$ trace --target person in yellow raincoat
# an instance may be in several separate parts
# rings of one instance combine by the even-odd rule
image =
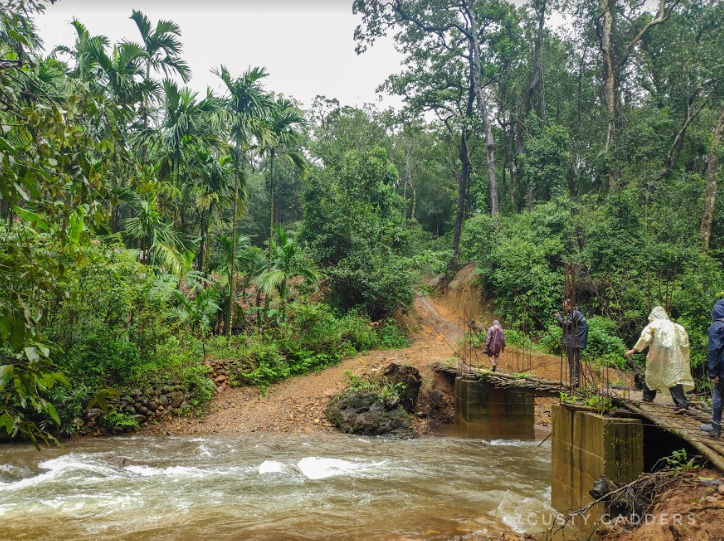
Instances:
[[[675,412],[684,413],[690,407],[684,392],[694,390],[694,381],[691,375],[689,355],[689,340],[688,335],[682,326],[671,321],[666,312],[661,306],[656,306],[649,315],[649,324],[644,328],[638,341],[633,348],[625,353],[626,358],[634,353],[642,351],[648,347],[649,351],[646,359],[645,384],[643,400],[650,402],[654,399],[657,391],[669,391],[675,404]]]

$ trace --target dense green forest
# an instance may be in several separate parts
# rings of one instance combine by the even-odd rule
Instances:
[[[724,123],[724,3],[712,0],[606,1],[532,0],[521,7],[505,1],[355,0],[351,7],[361,23],[348,44],[361,54],[381,36],[392,35],[405,63],[379,89],[404,98],[401,110],[347,107],[331,97],[320,96],[306,110],[281,89],[267,89],[263,66],[232,74],[224,65],[210,65],[226,91],[199,95],[185,86],[192,76],[183,56],[182,29],[170,20],[152,21],[138,10],[130,14],[139,32],[115,44],[74,20],[75,44],[46,51],[33,23],[47,7],[42,0],[5,0],[0,12],[0,339],[0,428],[38,438],[60,427],[69,435],[82,408],[112,398],[117,388],[152,381],[181,381],[200,407],[212,394],[202,361],[209,352],[243,358],[236,383],[265,386],[281,378],[328,365],[353,352],[404,344],[404,333],[389,318],[397,308],[410,306],[423,276],[454,270],[461,262],[476,261],[483,290],[508,328],[534,328],[545,347],[551,315],[562,303],[566,262],[577,266],[577,301],[592,322],[593,346],[589,355],[617,360],[642,328],[652,305],[664,304],[691,335],[694,367],[704,359],[711,307],[724,285],[724,209],[715,196]]]

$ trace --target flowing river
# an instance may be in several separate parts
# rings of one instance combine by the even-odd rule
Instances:
[[[250,540],[369,540],[442,539],[503,524],[519,532],[539,532],[550,517],[550,444],[534,441],[461,439],[453,437],[429,437],[406,441],[323,434],[305,435],[268,434],[243,436],[84,439],[39,452],[29,445],[0,445],[0,540],[117,540],[130,541],[151,540],[196,541],[202,539],[245,541]]]

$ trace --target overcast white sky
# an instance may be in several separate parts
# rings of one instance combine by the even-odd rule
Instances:
[[[269,73],[265,85],[268,90],[298,99],[307,107],[318,94],[339,99],[342,104],[356,106],[378,101],[374,90],[390,74],[400,70],[400,57],[389,40],[377,43],[363,55],[356,56],[353,34],[359,18],[351,13],[352,0],[235,0],[61,0],[37,17],[37,24],[47,52],[58,44],[73,45],[75,33],[69,23],[75,17],[87,26],[92,35],[103,34],[114,42],[123,39],[141,41],[135,23],[129,18],[133,9],[141,9],[154,23],[160,18],[173,20],[181,26],[185,57],[193,72],[190,86],[203,94],[207,86],[221,92],[220,80],[210,72],[221,64],[226,65],[234,77],[250,67],[263,66]],[[387,98],[383,104],[395,105],[401,102]]]

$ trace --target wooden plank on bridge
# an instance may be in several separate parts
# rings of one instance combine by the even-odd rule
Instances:
[[[675,414],[673,408],[652,403],[624,401],[627,408],[675,435],[690,444],[714,465],[718,469],[724,472],[724,443],[720,438],[716,438],[700,430],[701,418],[698,412]]]
[[[505,372],[493,371],[488,369],[472,368],[465,366],[462,371],[458,368],[438,362],[434,369],[449,374],[492,383],[495,387],[502,388],[525,390],[534,394],[548,396],[559,396],[561,392],[565,392],[569,390],[566,386],[557,381],[547,380],[542,379],[526,374],[514,374]]]

